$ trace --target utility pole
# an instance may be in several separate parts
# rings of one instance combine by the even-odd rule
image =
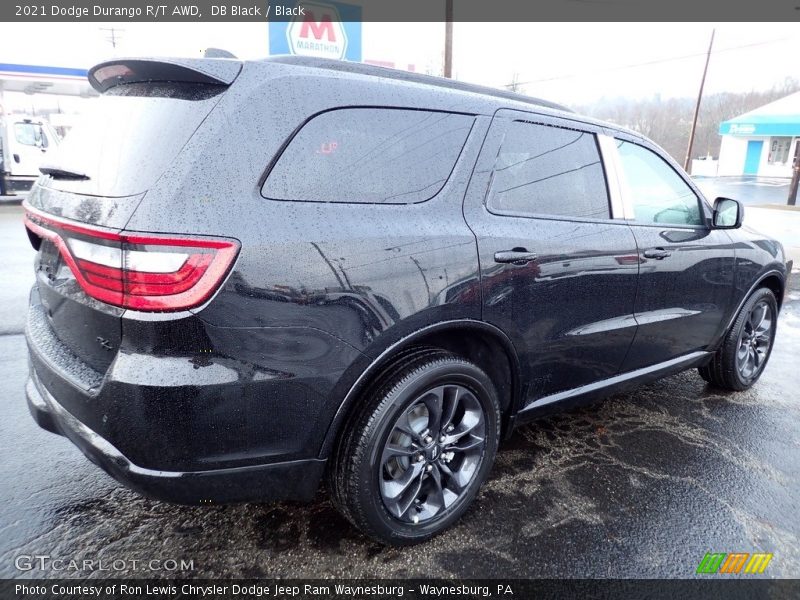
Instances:
[[[711,37],[709,45],[702,77],[700,87],[694,112],[686,156],[684,164],[684,170],[688,172],[689,170],[697,123],[705,81],[713,45],[715,29],[712,29]]]
[[[453,0],[445,0],[445,40],[444,63],[444,77],[448,78],[452,78],[452,47],[453,25]]]
[[[795,148],[795,152],[793,162],[793,172],[788,200],[788,205],[795,206],[797,202],[798,186],[800,182],[800,141],[797,141]]]
[[[509,91],[514,92],[519,92],[521,88],[519,80],[519,74],[515,71],[512,76],[512,79],[511,83],[505,86]]]
[[[120,36],[118,36],[118,32],[121,33],[125,31],[122,29],[117,29],[113,27],[108,28],[100,27],[99,29],[102,31],[108,31],[109,35],[105,39],[110,42],[112,46],[112,48],[116,49],[117,43]]]

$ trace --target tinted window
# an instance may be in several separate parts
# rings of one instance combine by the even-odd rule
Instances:
[[[520,121],[516,121],[510,125],[497,158],[487,205],[493,211],[523,215],[545,215],[588,218],[609,218],[608,198],[603,169],[594,134]]]
[[[413,203],[426,200],[437,194],[448,178],[462,149],[473,122],[473,117],[437,112],[391,109],[354,108],[330,111],[314,117],[297,133],[271,170],[262,190],[264,197],[282,200],[371,203]]]
[[[636,221],[647,223],[690,225],[701,225],[703,222],[698,199],[692,190],[667,162],[650,150],[632,143],[617,140],[622,169],[634,210]]]

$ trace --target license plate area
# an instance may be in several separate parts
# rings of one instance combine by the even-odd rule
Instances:
[[[56,275],[61,265],[62,259],[60,252],[54,243],[45,239],[41,244],[38,255],[37,271],[41,273],[51,282],[55,281]]]

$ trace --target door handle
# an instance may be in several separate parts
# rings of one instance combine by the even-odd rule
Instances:
[[[504,251],[499,251],[494,254],[494,261],[497,263],[505,263],[519,265],[523,265],[536,259],[537,257],[536,253],[530,252],[523,248],[515,248],[515,249]]]
[[[643,254],[645,258],[649,258],[659,260],[661,260],[670,256],[671,256],[671,252],[668,251],[663,248],[658,247],[645,250]]]

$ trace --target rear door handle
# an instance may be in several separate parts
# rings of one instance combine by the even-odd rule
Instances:
[[[505,263],[519,265],[523,265],[536,259],[537,257],[536,253],[530,252],[523,248],[515,248],[515,249],[504,251],[499,251],[494,254],[494,261],[497,263]]]
[[[668,251],[663,248],[653,248],[645,250],[643,254],[645,258],[648,258],[660,260],[671,256],[671,252]]]

